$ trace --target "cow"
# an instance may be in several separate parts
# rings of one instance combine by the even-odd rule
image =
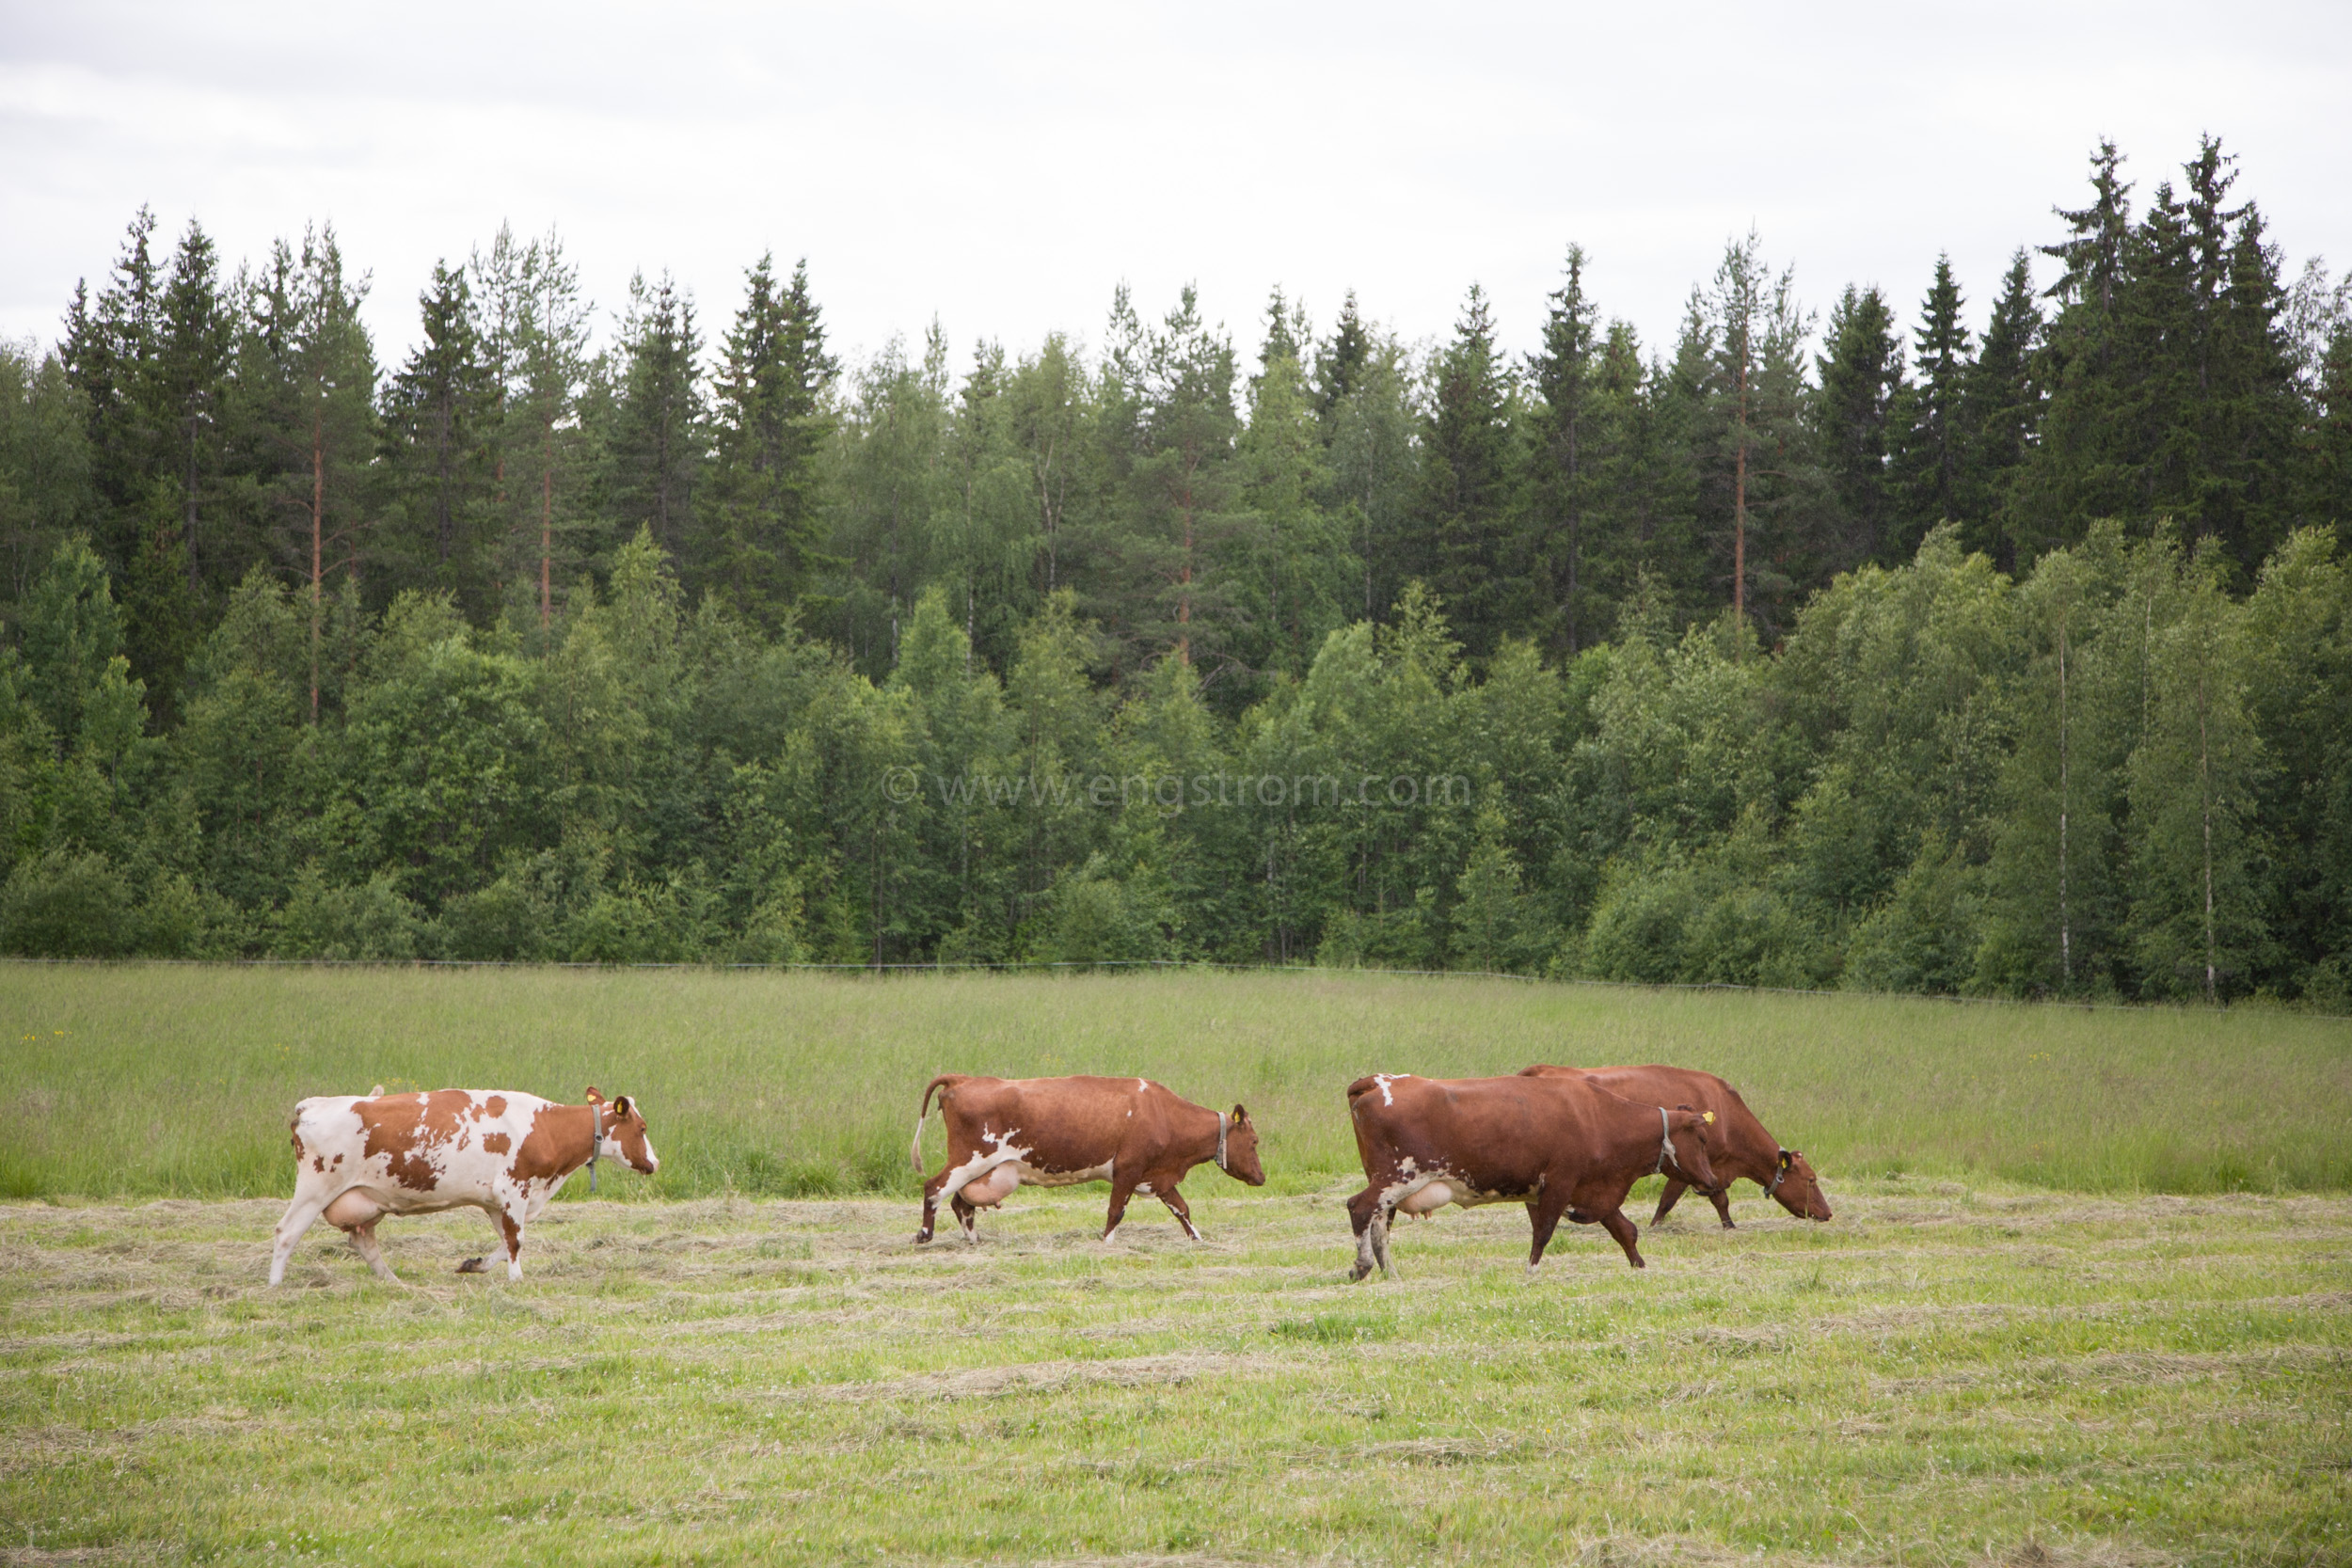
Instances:
[[[1528,1273],[1534,1276],[1561,1216],[1579,1224],[1599,1223],[1620,1243],[1631,1267],[1644,1268],[1633,1226],[1619,1211],[1634,1180],[1655,1172],[1677,1172],[1702,1187],[1715,1184],[1703,1134],[1708,1113],[1634,1102],[1581,1078],[1520,1076],[1453,1080],[1384,1073],[1359,1079],[1347,1091],[1353,1126],[1368,1185],[1347,1203],[1359,1250],[1350,1279],[1362,1280],[1375,1265],[1391,1277],[1389,1226],[1396,1211],[1423,1215],[1447,1205],[1524,1202],[1533,1227]]]
[[[931,1241],[939,1203],[948,1201],[968,1243],[977,1244],[977,1210],[996,1207],[1021,1184],[1057,1187],[1102,1180],[1112,1188],[1103,1242],[1114,1241],[1132,1195],[1160,1197],[1193,1241],[1202,1240],[1178,1185],[1195,1165],[1208,1162],[1252,1187],[1264,1184],[1256,1130],[1244,1106],[1236,1103],[1230,1115],[1184,1101],[1161,1085],[1143,1078],[1080,1076],[1020,1080],[943,1073],[929,1084],[919,1103],[911,1155],[915,1172],[922,1173],[921,1139],[934,1092],[948,1139],[947,1164],[926,1181],[918,1244]]]
[[[522,1233],[574,1171],[601,1158],[613,1158],[648,1176],[660,1169],[641,1110],[628,1095],[607,1102],[592,1085],[582,1105],[562,1104],[519,1092],[453,1089],[383,1096],[317,1096],[299,1101],[291,1127],[298,1171],[294,1196],[277,1227],[268,1283],[279,1284],[299,1237],[321,1216],[348,1233],[355,1248],[379,1277],[395,1281],[373,1233],[380,1217],[472,1206],[485,1210],[498,1227],[509,1280],[519,1280]],[[471,1259],[458,1272],[482,1272],[485,1259]]]
[[[1749,1109],[1737,1090],[1717,1075],[1694,1069],[1653,1065],[1581,1069],[1539,1064],[1521,1069],[1526,1076],[1579,1073],[1616,1094],[1634,1100],[1690,1104],[1716,1115],[1708,1133],[1708,1159],[1721,1182],[1713,1186],[1695,1184],[1716,1208],[1723,1228],[1735,1228],[1726,1194],[1731,1181],[1743,1178],[1754,1181],[1796,1217],[1822,1223],[1834,1216],[1814,1170],[1802,1152],[1781,1145]],[[1650,1225],[1656,1228],[1692,1182],[1670,1174]]]

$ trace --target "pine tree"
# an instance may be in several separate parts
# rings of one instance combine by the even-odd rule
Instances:
[[[1429,580],[1445,606],[1450,622],[1474,658],[1492,653],[1504,634],[1531,619],[1511,534],[1514,481],[1511,421],[1514,388],[1509,370],[1497,350],[1490,307],[1483,289],[1471,285],[1452,341],[1429,366],[1428,409],[1422,420],[1421,493],[1407,567]]]
[[[1890,472],[1890,458],[1908,450],[1906,424],[1917,419],[1933,394],[1931,381],[1915,390],[1905,385],[1902,349],[1895,334],[1892,314],[1876,286],[1861,291],[1850,284],[1828,320],[1826,351],[1818,360],[1820,382],[1817,418],[1822,461],[1838,505],[1841,537],[1836,564],[1842,566],[1875,559],[1907,559],[1917,541],[1897,522],[1901,511],[1894,492],[1900,480]],[[1921,371],[1931,374],[1928,346],[1932,340],[1922,331]],[[1949,283],[1948,263],[1939,262],[1938,285]]]
[[[537,619],[543,636],[551,627],[555,567],[559,540],[558,494],[562,480],[566,534],[573,518],[572,483],[586,465],[579,447],[584,423],[578,417],[582,397],[590,390],[589,327],[594,307],[580,295],[577,267],[565,260],[559,238],[552,230],[544,241],[533,242],[523,254],[520,312],[514,330],[516,378],[509,388],[509,428],[527,427],[528,442],[510,442],[509,452],[524,483],[517,486],[517,523],[510,548],[536,580]]]
[[[762,626],[779,626],[820,566],[820,454],[831,425],[823,400],[839,369],[824,350],[824,331],[803,260],[781,288],[774,277],[772,256],[765,256],[747,274],[747,296],[726,339],[717,378],[716,458],[705,516],[707,540],[700,563],[700,579]]]
[[[1812,320],[1793,299],[1791,272],[1772,276],[1761,259],[1760,243],[1754,233],[1729,245],[1708,290],[1692,294],[1675,372],[1692,404],[1691,439],[1700,478],[1699,527],[1713,547],[1716,580],[1724,584],[1735,621],[1759,612],[1768,635],[1777,633],[1804,592],[1826,580],[1831,569],[1825,530],[1829,499],[1806,418],[1808,396],[1801,355]]]
[[[326,575],[338,567],[346,585],[356,581],[369,541],[363,536],[373,518],[373,461],[379,448],[374,404],[376,371],[371,342],[358,314],[369,285],[347,278],[333,230],[307,230],[299,253],[281,240],[274,245],[266,271],[251,284],[238,352],[239,419],[258,470],[260,492],[278,533],[280,558],[306,582],[311,658],[308,698],[314,723],[321,715],[321,658],[328,617]]]

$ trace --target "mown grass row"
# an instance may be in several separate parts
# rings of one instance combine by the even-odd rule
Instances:
[[[16,1197],[281,1195],[289,1182],[285,1126],[294,1101],[308,1094],[458,1085],[512,1087],[575,1100],[586,1084],[643,1098],[665,1164],[659,1180],[611,1182],[613,1196],[687,1197],[731,1192],[781,1197],[913,1190],[907,1149],[917,1094],[933,1072],[1147,1074],[1204,1103],[1246,1102],[1261,1124],[1274,1191],[1306,1191],[1356,1165],[1343,1090],[1373,1069],[1454,1075],[1509,1072],[1529,1062],[1679,1062],[1724,1073],[1782,1139],[1807,1151],[1825,1174],[1971,1174],[2081,1191],[2316,1190],[2352,1186],[2352,1022],[2280,1012],[1951,1005],[1911,999],[1674,991],[1325,973],[860,975],[692,971],[323,969],[2,965],[0,976],[0,1194]]]

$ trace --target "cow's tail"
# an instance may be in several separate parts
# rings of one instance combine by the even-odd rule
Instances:
[[[924,1170],[920,1149],[922,1135],[933,1092],[945,1087],[951,1087],[965,1075],[949,1073],[939,1075],[928,1085],[920,1101],[911,1147],[911,1164],[918,1175]]]

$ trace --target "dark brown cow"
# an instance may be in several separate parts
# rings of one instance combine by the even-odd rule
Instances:
[[[920,1174],[922,1129],[935,1091],[948,1138],[947,1164],[926,1182],[919,1244],[932,1239],[938,1203],[948,1200],[968,1242],[977,1242],[976,1209],[996,1206],[1020,1185],[1063,1186],[1104,1180],[1112,1185],[1104,1240],[1115,1238],[1131,1195],[1159,1196],[1195,1241],[1201,1239],[1177,1186],[1194,1165],[1210,1162],[1251,1186],[1263,1185],[1255,1128],[1239,1103],[1229,1116],[1183,1100],[1165,1087],[1145,1079],[1084,1076],[1018,1080],[944,1073],[930,1084],[919,1105],[911,1159]]]
[[[1533,1229],[1529,1271],[1534,1273],[1560,1219],[1602,1226],[1620,1243],[1631,1267],[1645,1267],[1621,1206],[1634,1180],[1658,1171],[1677,1172],[1706,1187],[1716,1181],[1706,1156],[1704,1112],[1636,1103],[1576,1076],[1435,1080],[1406,1074],[1380,1074],[1356,1081],[1348,1090],[1351,1116],[1368,1186],[1347,1204],[1359,1246],[1351,1278],[1360,1280],[1375,1266],[1393,1276],[1388,1232],[1393,1212],[1427,1213],[1448,1204],[1525,1203]]]
[[[1707,1133],[1709,1161],[1721,1181],[1710,1188],[1670,1174],[1652,1222],[1653,1228],[1665,1218],[1686,1189],[1694,1185],[1714,1204],[1724,1228],[1734,1228],[1726,1192],[1731,1181],[1743,1178],[1756,1182],[1796,1217],[1827,1223],[1834,1216],[1812,1166],[1801,1152],[1782,1146],[1745,1104],[1739,1092],[1716,1074],[1659,1065],[1582,1069],[1539,1064],[1521,1070],[1531,1076],[1579,1073],[1627,1099],[1692,1105],[1716,1116]]]

